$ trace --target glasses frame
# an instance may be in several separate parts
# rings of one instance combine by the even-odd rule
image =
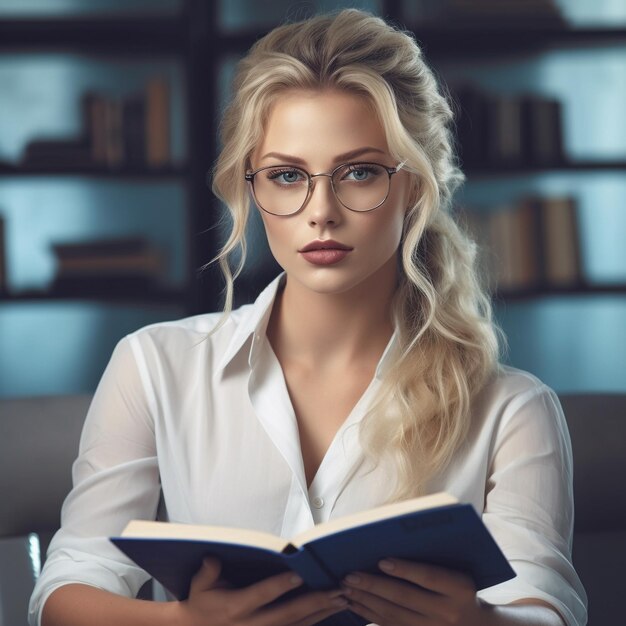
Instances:
[[[380,207],[387,199],[389,195],[391,187],[391,177],[396,173],[405,165],[406,161],[402,161],[394,167],[390,167],[376,162],[364,161],[357,161],[340,164],[329,173],[320,173],[310,174],[308,171],[301,167],[288,164],[280,164],[265,166],[244,174],[245,180],[249,183],[254,200],[256,204],[260,209],[269,214],[280,217],[285,217],[292,216],[300,212],[305,206],[311,197],[313,190],[313,178],[324,176],[330,178],[331,186],[333,194],[336,199],[342,206],[351,211],[357,213],[366,213],[374,210]],[[254,185],[254,178],[260,172],[270,169],[276,169],[279,168],[291,168],[303,172],[307,177],[308,184],[306,196],[301,206],[295,210],[289,213],[274,213],[261,205],[256,196]],[[383,200],[378,204],[370,209],[364,210],[359,210],[353,209],[344,204],[339,197],[335,188],[333,177],[337,171],[351,165],[360,166],[373,165],[384,169],[388,175],[388,187],[387,192]]]

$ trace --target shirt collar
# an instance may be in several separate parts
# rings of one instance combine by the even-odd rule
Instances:
[[[236,330],[218,365],[218,372],[222,372],[252,337],[252,342],[250,346],[248,362],[252,365],[265,339],[267,326],[275,298],[285,279],[285,274],[283,271],[262,291],[253,304],[246,307],[239,322]],[[399,349],[397,331],[394,331],[380,359],[375,372],[375,378],[381,379],[393,363]]]
[[[222,372],[239,352],[252,336],[252,345],[250,349],[250,360],[264,338],[275,297],[285,277],[284,271],[278,276],[262,291],[253,304],[240,309],[241,316],[236,329],[218,365],[218,371]]]

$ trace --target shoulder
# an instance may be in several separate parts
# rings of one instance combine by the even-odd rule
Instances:
[[[555,395],[553,390],[536,376],[526,371],[505,365],[499,365],[496,371],[479,394],[479,398],[485,403],[492,405],[499,405],[514,408],[520,406],[536,397],[547,395]]]
[[[537,442],[541,440],[568,440],[567,427],[558,397],[554,390],[531,373],[508,366],[500,366],[497,372],[476,397],[474,405],[473,418],[484,428],[490,431],[498,442],[513,436]]]
[[[170,372],[176,370],[181,373],[195,367],[214,367],[220,355],[226,351],[236,335],[238,330],[249,315],[252,305],[245,305],[225,315],[220,312],[197,315],[170,321],[159,322],[145,326],[129,334],[120,341],[117,351],[125,345],[132,354],[140,369],[153,371],[166,369]]]
[[[219,340],[232,335],[238,326],[241,319],[253,305],[245,305],[225,315],[220,312],[202,314],[169,321],[159,322],[142,327],[128,335],[128,339],[143,342],[150,342],[166,346],[173,343],[193,344],[199,340]]]

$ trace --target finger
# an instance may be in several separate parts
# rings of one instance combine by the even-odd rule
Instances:
[[[304,583],[299,576],[292,572],[287,572],[282,574],[269,577],[232,593],[237,596],[236,600],[243,614],[251,613],[272,602],[289,591],[299,587]]]
[[[193,577],[190,584],[190,594],[211,589],[215,587],[219,579],[221,571],[221,562],[213,557],[205,557],[200,568]]]
[[[327,609],[320,611],[318,611],[307,617],[292,623],[288,626],[312,626],[337,613],[349,609],[348,604],[344,607],[335,607],[331,609]]]
[[[376,624],[392,624],[395,626],[409,625],[414,626],[424,626],[432,624],[432,618],[426,616],[398,605],[383,598],[367,592],[359,590],[355,590],[349,595],[350,607],[351,611],[358,614]]]
[[[267,609],[259,611],[252,622],[251,626],[275,626],[297,624],[312,624],[316,623],[314,616],[319,613],[326,613],[330,615],[347,609],[349,604],[342,594],[341,590],[308,593],[295,599],[289,600]]]
[[[360,602],[371,609],[378,610],[389,605],[396,606],[406,610],[413,616],[444,617],[447,613],[448,599],[441,595],[426,591],[412,584],[386,577],[368,575],[359,573],[358,576],[352,575],[347,578],[352,582],[344,587],[344,593],[350,602]],[[380,604],[374,602],[372,598],[378,598],[385,602]]]
[[[378,565],[385,574],[406,580],[425,589],[448,596],[472,595],[476,593],[475,585],[470,577],[461,572],[437,566],[398,559],[383,559]]]

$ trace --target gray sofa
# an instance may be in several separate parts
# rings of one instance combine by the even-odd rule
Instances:
[[[37,536],[41,541],[42,558],[52,533],[58,527],[61,504],[71,485],[71,465],[76,455],[81,428],[91,396],[59,396],[0,400],[0,597],[0,626],[21,626],[26,623],[25,611],[37,568]],[[561,399],[569,425],[574,453],[576,514],[574,548],[574,561],[588,592],[590,605],[590,626],[615,626],[624,622],[623,591],[626,584],[626,454],[626,395],[562,395]]]

